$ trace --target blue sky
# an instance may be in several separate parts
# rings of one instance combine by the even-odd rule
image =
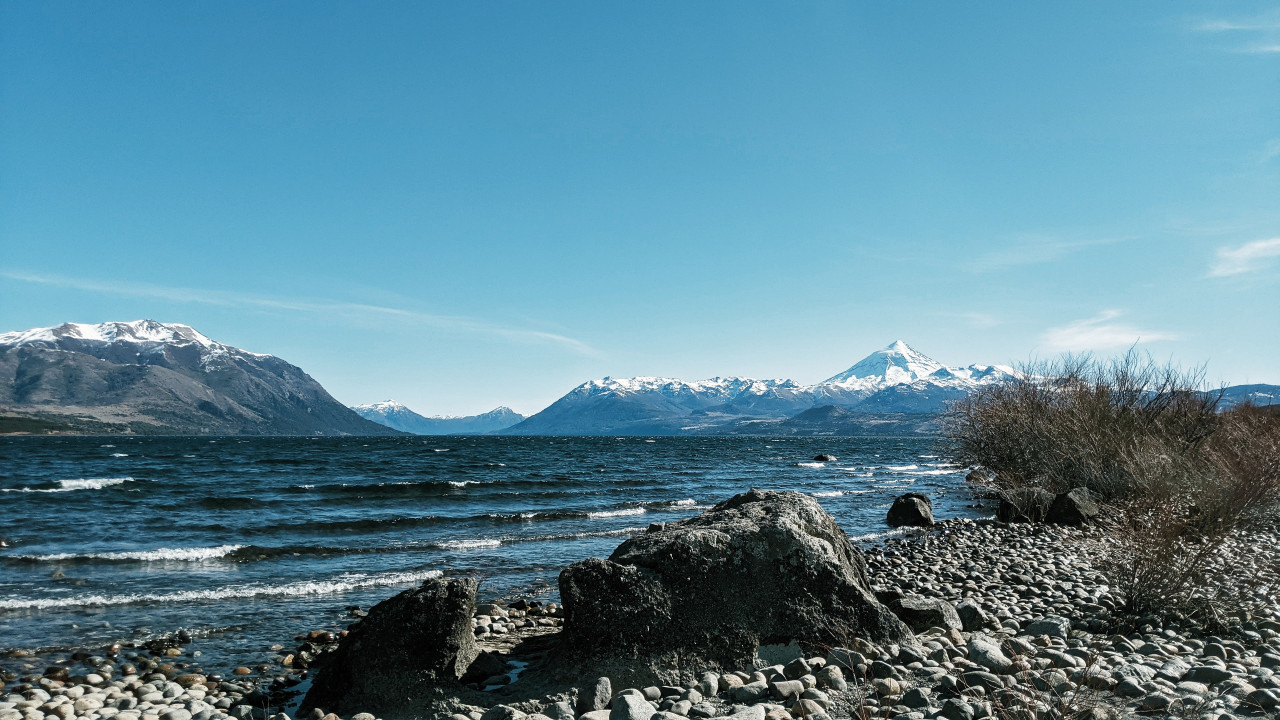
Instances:
[[[1137,341],[1159,359],[1206,367],[1211,381],[1280,383],[1280,10],[1270,3],[435,3],[91,3],[0,0],[0,331],[58,324],[145,318],[190,324],[217,340],[298,363],[347,404],[395,398],[426,414],[482,412],[502,403],[532,413],[589,377],[746,375],[818,382],[899,337],[945,364],[1015,362],[1070,351],[1119,352]]]

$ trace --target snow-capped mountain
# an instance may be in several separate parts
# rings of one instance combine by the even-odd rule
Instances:
[[[39,418],[68,431],[127,432],[158,434],[386,434],[395,432],[364,419],[335,400],[318,383],[299,368],[273,356],[254,353],[217,342],[187,325],[140,320],[131,322],[77,323],[0,334],[0,411],[13,416]]]
[[[560,434],[699,432],[744,420],[781,420],[817,407],[834,406],[857,412],[930,414],[940,412],[948,401],[957,399],[983,385],[1006,380],[1015,374],[1012,368],[996,365],[971,365],[964,367],[946,367],[898,340],[821,383],[806,386],[790,380],[731,377],[694,381],[655,377],[607,378],[583,383],[542,412],[507,430],[511,433]]]
[[[422,416],[393,399],[381,402],[351,407],[354,411],[366,419],[400,431],[421,435],[469,435],[490,433],[507,428],[525,419],[522,415],[504,406],[485,413],[471,416]]]

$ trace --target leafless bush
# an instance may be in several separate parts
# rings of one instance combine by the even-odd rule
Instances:
[[[1082,356],[1025,367],[1019,379],[983,390],[954,405],[946,427],[957,461],[987,468],[1000,489],[1034,486],[1058,492],[1084,486],[1111,507],[1100,562],[1134,613],[1164,608],[1195,609],[1213,605],[1211,578],[1206,576],[1233,531],[1257,519],[1280,503],[1280,413],[1247,405],[1219,413],[1220,393],[1203,391],[1203,373],[1162,365],[1133,351],[1109,363]]]

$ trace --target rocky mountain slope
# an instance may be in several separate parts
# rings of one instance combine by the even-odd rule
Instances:
[[[96,324],[68,323],[55,327],[0,334],[0,415],[9,417],[8,425],[43,423],[44,431],[163,434],[336,435],[398,434],[393,430],[366,420],[334,399],[323,387],[299,368],[273,356],[254,353],[215,342],[189,326],[142,320]]]
[[[504,406],[485,413],[469,416],[439,416],[429,417],[418,414],[399,402],[389,400],[382,402],[351,407],[354,411],[366,419],[397,430],[418,435],[468,435],[492,433],[507,428],[524,420],[524,416]]]

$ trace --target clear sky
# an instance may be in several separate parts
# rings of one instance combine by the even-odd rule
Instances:
[[[504,404],[533,413],[589,377],[750,375],[818,382],[900,337],[944,364],[1013,362],[1087,349],[1111,354],[1137,341],[1159,359],[1207,367],[1211,381],[1280,383],[1280,11],[1274,3],[1062,2],[949,3],[533,2],[0,2],[0,330],[142,318],[188,323],[217,340],[295,362],[349,405],[394,397],[422,413],[469,414]]]

